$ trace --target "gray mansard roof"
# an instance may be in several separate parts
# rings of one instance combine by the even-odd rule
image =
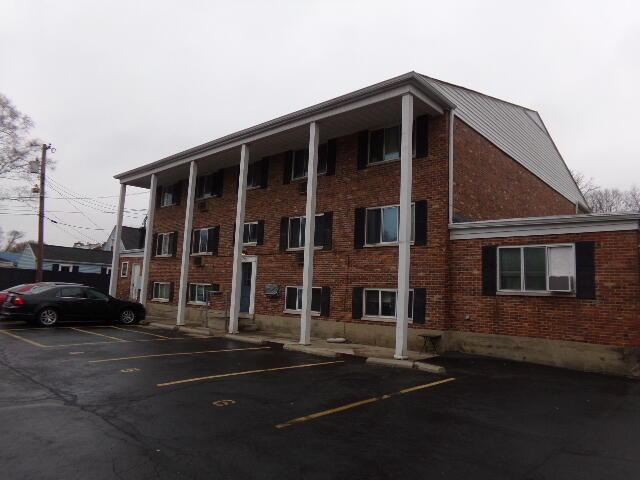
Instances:
[[[571,201],[586,207],[586,202],[571,175],[564,161],[539,115],[536,111],[485,95],[466,88],[444,82],[423,75],[423,78],[443,95],[456,105],[455,115],[546,183]]]

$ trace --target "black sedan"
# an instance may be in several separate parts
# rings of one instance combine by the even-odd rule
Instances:
[[[129,325],[137,323],[145,318],[145,308],[140,303],[116,299],[93,288],[77,284],[68,284],[60,285],[45,282],[33,285],[29,290],[19,289],[8,289],[7,296],[2,305],[1,316],[9,320],[23,320],[29,322],[36,322],[41,325],[49,327],[56,325],[59,321],[116,320],[121,323]]]

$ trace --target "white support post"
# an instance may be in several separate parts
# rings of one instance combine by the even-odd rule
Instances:
[[[153,237],[153,227],[156,202],[157,180],[157,174],[151,174],[149,199],[147,216],[143,257],[142,273],[140,295],[140,302],[144,305],[146,305],[148,290],[150,264],[152,253],[154,246],[152,245]]]
[[[190,169],[185,216],[182,251],[180,279],[178,301],[178,310],[177,314],[176,325],[180,326],[185,325],[186,306],[188,290],[188,274],[190,255],[190,250],[192,223],[193,217],[195,190],[197,175],[197,164],[195,160],[190,162]]]
[[[410,93],[402,96],[401,154],[400,201],[399,224],[399,244],[398,283],[396,309],[396,343],[394,359],[407,359],[408,310],[409,294],[410,260],[411,210],[412,184],[412,144],[413,112],[413,97]]]
[[[310,123],[309,152],[307,175],[307,193],[304,252],[303,281],[302,303],[300,337],[300,344],[308,346],[311,342],[310,338],[311,326],[311,311],[313,280],[313,270],[316,202],[317,176],[319,129],[317,122]]]
[[[120,184],[120,192],[117,215],[117,219],[114,242],[112,248],[112,262],[109,287],[109,295],[113,296],[117,296],[117,284],[119,276],[119,270],[121,235],[123,218],[123,214],[126,195],[126,184]]]
[[[240,165],[237,197],[236,216],[234,239],[233,259],[232,282],[232,288],[230,306],[229,333],[233,334],[238,333],[239,313],[240,308],[242,272],[242,256],[243,238],[247,182],[247,175],[249,160],[249,145],[243,144],[241,148]]]

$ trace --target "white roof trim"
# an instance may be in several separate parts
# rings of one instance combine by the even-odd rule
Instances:
[[[457,223],[449,224],[450,240],[459,240],[531,236],[618,231],[640,230],[640,214],[588,214],[585,215],[538,217]]]

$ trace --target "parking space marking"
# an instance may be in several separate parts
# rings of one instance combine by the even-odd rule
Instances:
[[[120,338],[107,335],[101,333],[93,332],[74,327],[70,327],[72,330],[93,335],[94,335],[107,338],[116,341],[120,342],[124,342],[126,341]]]
[[[170,338],[172,337],[169,337],[153,333],[143,331],[136,328],[130,327],[125,328],[116,326],[110,326],[110,328],[112,328],[124,331],[133,332],[137,333],[166,339]]]
[[[148,358],[172,356],[189,355],[230,352],[244,351],[261,350],[270,349],[270,347],[250,347],[248,348],[224,349],[189,352],[166,353],[160,354],[156,354],[132,356],[126,357],[102,359],[89,361],[88,363],[100,363],[117,361]]]
[[[0,332],[1,332],[7,335],[16,339],[21,340],[33,346],[35,346],[40,348],[44,348],[47,346],[34,341],[30,340],[17,335],[10,332],[5,329],[1,329]]]
[[[55,345],[43,345],[44,347],[51,348],[57,348],[78,346],[93,345],[117,344],[120,343],[142,343],[160,341],[183,340],[193,340],[193,338],[183,337],[173,337],[165,339],[157,338],[141,340],[123,340],[121,339],[117,342],[113,341],[93,342],[78,343]],[[216,338],[214,337],[201,337],[204,338]]]
[[[429,388],[451,382],[456,379],[452,377],[450,378],[408,388],[393,393],[367,399],[347,404],[323,411],[290,420],[287,422],[275,425],[275,428],[280,429],[330,415],[348,410],[372,403],[388,399],[397,396]]]
[[[208,376],[185,379],[168,382],[157,384],[157,387],[162,387],[208,380],[212,380],[229,377],[253,374],[294,369],[305,368],[335,364],[344,363],[343,359],[336,361],[332,361],[315,363],[272,368],[266,369],[261,369],[228,373]]]

